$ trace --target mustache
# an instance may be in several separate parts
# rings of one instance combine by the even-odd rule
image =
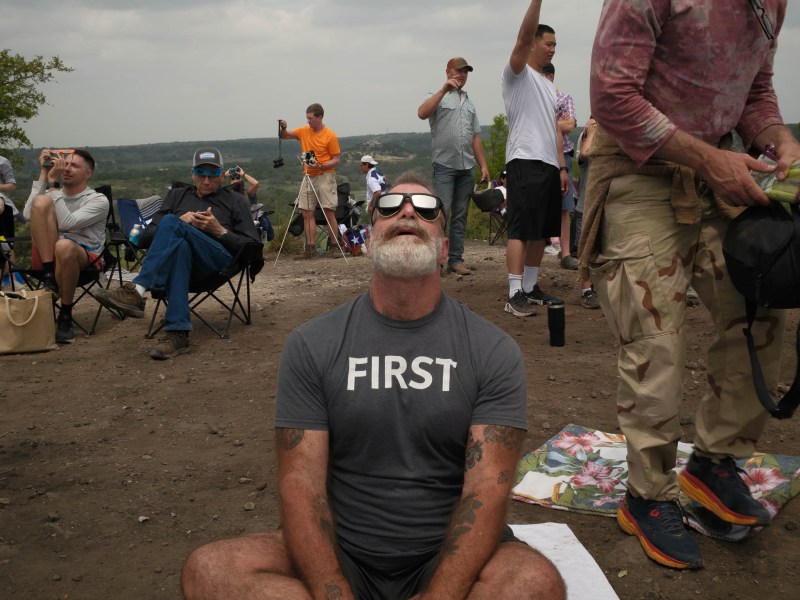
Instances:
[[[380,236],[383,239],[389,239],[407,233],[412,233],[420,237],[424,241],[428,241],[430,237],[427,231],[415,220],[403,218],[392,223]]]

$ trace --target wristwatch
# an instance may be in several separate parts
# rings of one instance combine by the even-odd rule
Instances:
[[[563,171],[568,172],[568,168],[565,166],[561,166],[560,169],[560,171]]]
[[[48,181],[47,189],[54,188],[59,189],[63,186],[62,185],[61,181],[50,182]]]

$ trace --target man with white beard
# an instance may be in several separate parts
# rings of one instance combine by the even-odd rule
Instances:
[[[183,568],[182,583],[186,599],[270,598],[297,599],[391,599],[480,598],[564,599],[566,590],[558,571],[545,557],[515,538],[504,522],[507,501],[527,424],[525,369],[519,348],[508,335],[441,292],[439,268],[448,258],[443,204],[417,176],[405,173],[390,192],[378,196],[371,205],[373,229],[369,256],[374,265],[369,292],[299,327],[288,337],[281,359],[275,423],[282,529],[208,544],[192,553]]]

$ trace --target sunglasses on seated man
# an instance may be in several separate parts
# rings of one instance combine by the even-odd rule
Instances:
[[[200,177],[218,177],[222,175],[223,169],[221,168],[195,167],[192,170],[193,175]]]
[[[439,217],[443,209],[443,204],[440,198],[434,195],[423,193],[410,193],[391,192],[380,195],[374,200],[374,209],[381,217],[388,218],[398,213],[406,202],[410,202],[416,213],[421,219],[431,222],[436,221]]]

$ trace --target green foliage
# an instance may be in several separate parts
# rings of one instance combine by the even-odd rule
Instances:
[[[0,149],[16,158],[16,150],[21,147],[30,147],[31,143],[21,124],[38,115],[40,106],[46,102],[46,96],[36,87],[52,80],[57,72],[70,72],[74,70],[65,65],[57,55],[48,60],[39,55],[29,60],[18,54],[12,54],[9,49],[3,49],[0,53],[0,72],[3,76],[0,80]]]
[[[489,130],[489,136],[484,145],[484,149],[486,154],[486,159],[489,172],[492,177],[498,178],[500,173],[505,169],[506,144],[509,131],[507,119],[505,114],[499,114],[494,117],[492,125]],[[476,177],[481,177],[478,173]]]

